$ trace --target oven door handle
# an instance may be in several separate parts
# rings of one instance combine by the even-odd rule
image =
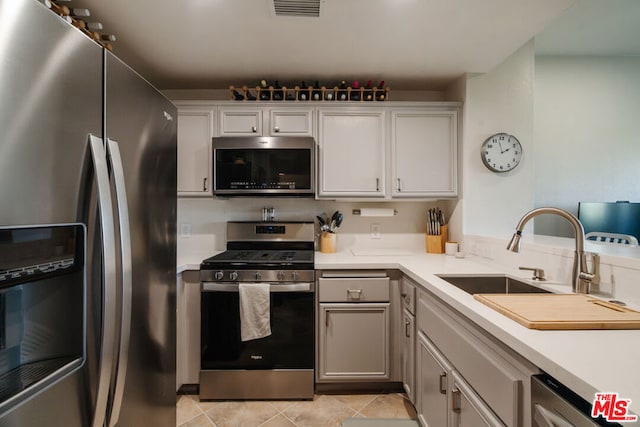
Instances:
[[[312,283],[297,283],[293,284],[270,284],[270,292],[308,292],[313,290]],[[201,282],[201,292],[238,292],[239,287],[239,283],[221,283]]]

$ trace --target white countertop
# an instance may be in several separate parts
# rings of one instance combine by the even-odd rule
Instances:
[[[403,256],[394,255],[356,256],[349,250],[332,254],[316,252],[315,263],[316,269],[399,269],[421,285],[537,366],[569,387],[588,401],[592,403],[595,392],[617,392],[621,398],[631,399],[630,409],[637,415],[640,411],[640,330],[545,331],[529,329],[475,300],[472,296],[439,278],[436,274],[508,274],[528,281],[528,272],[499,269],[466,258],[462,259],[444,255],[423,253]],[[562,284],[550,284],[542,286],[558,292],[569,292],[569,286]]]
[[[640,415],[640,330],[545,331],[529,329],[477,301],[470,295],[436,276],[440,274],[507,274],[530,283],[528,273],[516,270],[511,271],[469,258],[459,258],[438,254],[415,253],[411,255],[405,255],[392,251],[386,256],[383,251],[377,251],[376,255],[357,256],[349,249],[332,254],[315,253],[315,269],[398,269],[541,369],[557,379],[591,403],[596,392],[617,392],[621,398],[631,399],[630,410]],[[542,286],[556,292],[570,293],[570,285],[548,283]],[[178,274],[186,270],[199,270],[199,262],[184,263],[178,266]]]

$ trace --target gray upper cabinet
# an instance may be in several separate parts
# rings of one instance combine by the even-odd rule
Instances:
[[[348,109],[320,108],[318,114],[318,135],[317,139],[319,150],[318,187],[318,197],[361,197],[382,198],[385,194],[385,111],[380,109]]]
[[[395,110],[391,112],[391,164],[392,168],[391,193],[393,198],[406,197],[418,198],[425,197],[451,197],[457,195],[457,111],[411,110],[413,111]]]

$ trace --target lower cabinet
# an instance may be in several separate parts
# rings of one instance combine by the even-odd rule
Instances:
[[[321,383],[385,381],[390,379],[390,279],[385,272],[372,271],[368,272],[341,271],[339,272],[323,272],[318,281],[318,335],[316,380]]]
[[[184,385],[198,384],[200,368],[200,311],[201,299],[199,270],[187,270],[177,276],[177,326],[176,371],[177,389]]]
[[[319,380],[331,379],[336,380],[379,380],[389,378],[389,303],[321,304],[320,303],[320,316],[319,357],[320,363]]]
[[[451,407],[452,419],[451,426],[458,427],[478,427],[482,426],[493,427],[505,425],[491,410],[486,404],[465,381],[459,373],[455,370],[451,372],[452,383],[451,388]]]
[[[416,345],[415,328],[415,316],[405,308],[403,311],[403,331],[402,342],[401,363],[402,379],[403,387],[407,396],[411,402],[415,402],[415,349]]]
[[[449,413],[449,407],[448,405],[450,393],[449,380],[452,369],[449,364],[430,341],[425,337],[423,333],[419,332],[416,353],[416,373],[417,375],[416,400],[415,404],[421,424],[428,426],[440,426],[444,427],[448,425]]]
[[[532,375],[540,372],[535,366],[504,345],[428,291],[419,290],[416,305],[416,328],[417,332],[416,359],[416,407],[421,423],[428,427],[489,426],[531,427],[530,391]]]

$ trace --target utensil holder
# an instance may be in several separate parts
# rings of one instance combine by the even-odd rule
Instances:
[[[328,232],[323,230],[320,235],[320,252],[325,253],[336,253],[337,234]]]
[[[448,239],[448,225],[441,225],[440,228],[440,235],[426,235],[426,253],[445,253],[445,245]]]

